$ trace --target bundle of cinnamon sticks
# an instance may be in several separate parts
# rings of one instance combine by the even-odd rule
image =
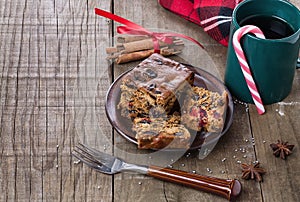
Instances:
[[[148,36],[141,35],[135,36],[137,35],[121,35],[117,37],[117,42],[115,46],[106,48],[106,51],[108,55],[107,59],[112,59],[118,64],[125,63],[133,61],[145,59],[154,53],[153,42],[152,38]],[[177,37],[172,37],[174,43],[170,44],[167,44],[163,42],[159,41],[160,49],[160,54],[164,56],[168,56],[178,54],[183,50],[184,46],[184,42]]]

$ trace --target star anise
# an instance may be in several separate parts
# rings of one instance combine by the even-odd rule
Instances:
[[[291,145],[287,143],[289,142],[284,142],[279,140],[277,141],[279,142],[270,144],[271,149],[272,147],[273,153],[276,157],[280,157],[282,159],[286,159],[287,156],[291,154],[294,147],[294,145]]]
[[[244,162],[241,166],[242,168],[242,178],[247,180],[250,179],[256,179],[256,181],[260,182],[264,179],[262,179],[262,175],[266,173],[266,171],[262,168],[260,167],[260,163],[258,162],[254,164],[244,164]]]

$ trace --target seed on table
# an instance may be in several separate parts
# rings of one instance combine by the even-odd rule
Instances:
[[[82,161],[78,160],[73,162],[74,164],[78,164]]]

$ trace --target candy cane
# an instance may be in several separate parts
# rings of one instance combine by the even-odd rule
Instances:
[[[233,38],[233,46],[238,59],[244,76],[248,87],[252,96],[252,98],[256,106],[257,110],[259,114],[263,114],[265,111],[263,104],[255,83],[249,66],[247,62],[243,51],[240,44],[240,40],[242,36],[248,33],[254,33],[256,37],[265,39],[265,37],[263,33],[258,27],[251,25],[247,25],[240,28],[234,33]]]

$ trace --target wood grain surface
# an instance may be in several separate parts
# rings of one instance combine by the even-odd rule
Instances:
[[[220,45],[212,39],[198,26],[185,20],[161,7],[156,0],[126,0],[118,1],[108,0],[70,1],[46,0],[40,1],[34,0],[28,1],[6,0],[0,2],[0,193],[0,201],[81,201],[122,202],[141,201],[146,202],[227,201],[221,197],[179,185],[157,180],[151,177],[133,173],[121,173],[113,176],[101,174],[81,163],[71,156],[72,149],[79,140],[102,151],[119,156],[132,163],[155,164],[162,162],[176,169],[226,179],[238,179],[242,184],[242,192],[237,201],[285,201],[300,201],[300,156],[299,151],[300,141],[300,69],[296,70],[295,78],[292,91],[286,99],[278,103],[266,106],[267,113],[262,116],[258,115],[254,106],[236,102],[233,123],[229,130],[219,141],[211,153],[204,159],[198,159],[198,150],[180,154],[172,153],[166,154],[145,150],[138,150],[137,146],[127,141],[114,130],[106,117],[105,108],[105,97],[111,83],[123,72],[135,66],[137,62],[121,65],[116,65],[106,59],[105,48],[113,44],[116,33],[115,28],[119,24],[94,14],[95,7],[109,11],[150,29],[169,30],[187,35],[200,41],[205,47],[205,51],[190,43],[181,60],[207,70],[222,80],[225,72],[227,48]],[[241,163],[251,163],[258,160],[267,172],[263,177],[263,182],[259,183],[253,180],[248,181],[241,178]],[[295,145],[292,155],[285,160],[275,158],[269,145],[281,139]],[[300,8],[300,0],[290,1]]]

